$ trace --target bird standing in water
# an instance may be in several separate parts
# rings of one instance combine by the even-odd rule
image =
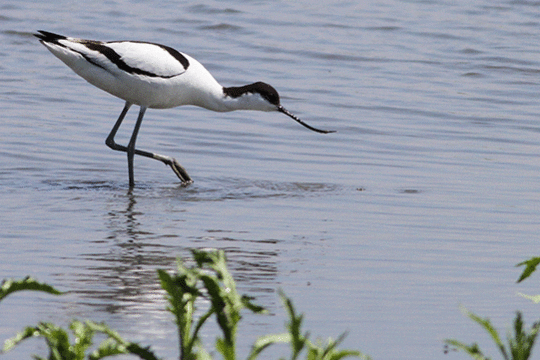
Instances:
[[[258,82],[239,87],[223,87],[214,78],[197,60],[170,47],[153,43],[134,41],[117,41],[105,42],[68,37],[40,30],[36,35],[42,44],[76,73],[93,85],[125,101],[125,106],[105,142],[113,150],[127,152],[130,189],[134,186],[133,157],[138,155],[158,160],[171,167],[183,184],[190,184],[192,180],[185,170],[174,158],[136,149],[135,144],[145,111],[149,108],[165,109],[185,105],[193,105],[219,112],[240,110],[277,111],[287,115],[310,130],[321,133],[330,133],[335,131],[321,130],[310,126],[288,111],[281,105],[279,95],[273,87],[263,82]],[[132,105],[139,105],[140,111],[131,137],[127,146],[116,144],[114,138],[125,116]]]

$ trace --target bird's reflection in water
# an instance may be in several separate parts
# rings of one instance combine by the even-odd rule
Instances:
[[[106,232],[103,239],[94,240],[93,252],[81,255],[86,265],[78,278],[80,285],[78,293],[87,305],[92,305],[97,310],[111,313],[138,314],[143,310],[162,314],[164,307],[163,296],[156,273],[157,269],[175,270],[178,257],[184,259],[190,264],[190,248],[216,248],[225,250],[228,260],[228,265],[236,280],[240,291],[256,298],[272,295],[270,302],[274,302],[275,281],[278,271],[275,258],[280,254],[276,251],[278,240],[269,239],[257,240],[249,238],[249,232],[225,230],[206,230],[202,236],[182,236],[184,219],[178,219],[178,227],[159,225],[159,215],[144,210],[141,202],[146,206],[146,198],[142,199],[130,191],[126,195],[114,197],[104,217]]]

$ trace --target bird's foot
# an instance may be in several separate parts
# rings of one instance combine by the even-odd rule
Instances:
[[[186,186],[192,183],[193,183],[193,181],[183,166],[178,163],[176,159],[172,158],[171,157],[171,161],[168,164],[181,181],[183,186]]]
[[[190,185],[193,181],[183,166],[178,163],[176,159],[168,156],[158,155],[160,154],[147,153],[153,158],[161,161],[166,165],[170,166],[173,171],[178,177],[181,181],[183,186]]]

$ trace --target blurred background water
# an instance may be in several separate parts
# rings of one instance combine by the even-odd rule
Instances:
[[[176,257],[188,257],[190,248],[224,248],[241,291],[253,296],[271,311],[271,316],[246,315],[240,330],[240,354],[246,354],[253,340],[263,334],[282,332],[285,316],[276,292],[281,287],[306,315],[306,327],[314,338],[335,337],[348,330],[343,347],[359,349],[378,359],[441,359],[444,338],[477,341],[493,355],[495,350],[482,330],[459,312],[460,304],[490,319],[504,332],[518,308],[531,323],[539,310],[515,293],[537,293],[537,281],[514,284],[520,272],[514,265],[538,253],[540,186],[539,177],[540,3],[533,1],[216,1],[115,1],[95,2],[4,0],[0,5],[0,206],[0,278],[32,275],[71,293],[61,298],[25,293],[13,295],[0,304],[0,342],[41,319],[65,325],[73,318],[103,320],[128,339],[152,346],[160,357],[177,358],[175,329],[157,285],[156,268],[174,269]],[[124,103],[86,83],[40,45],[31,34],[39,29],[90,39],[151,41],[169,45],[198,59],[227,87],[262,80],[279,90],[285,107],[313,126],[337,130],[337,134],[317,135],[278,113],[240,112],[222,114],[191,107],[147,111],[138,140],[140,148],[176,157],[196,182],[182,188],[174,174],[160,163],[142,158],[135,158],[136,189],[128,193],[126,155],[109,150],[103,143]],[[31,340],[5,355],[4,359],[19,359],[47,351],[41,340]],[[126,144],[137,113],[132,109],[117,139]],[[204,334],[206,344],[212,345],[217,332],[210,327]],[[278,347],[267,359],[288,353]],[[452,353],[444,358],[461,359],[466,355]]]

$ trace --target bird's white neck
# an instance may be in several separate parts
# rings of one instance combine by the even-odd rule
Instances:
[[[188,55],[182,54],[187,58],[190,63],[189,69],[186,73],[179,76],[180,86],[175,89],[175,93],[172,98],[181,99],[176,106],[183,105],[194,105],[214,111],[224,112],[240,110],[276,111],[279,104],[279,96],[274,88],[267,84],[260,82],[238,87],[222,87],[217,81],[203,65]]]

